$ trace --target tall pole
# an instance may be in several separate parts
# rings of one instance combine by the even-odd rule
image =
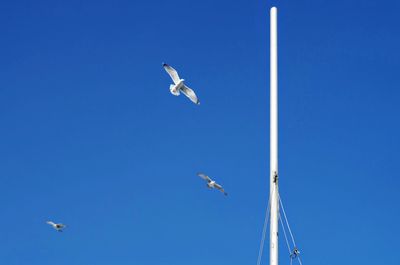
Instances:
[[[277,89],[278,83],[277,41],[277,7],[272,7],[270,11],[270,200],[271,204],[270,235],[270,265],[278,265],[278,222],[279,212],[278,189],[278,93]]]

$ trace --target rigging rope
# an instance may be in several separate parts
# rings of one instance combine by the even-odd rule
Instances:
[[[269,220],[270,208],[271,205],[270,202],[272,195],[275,191],[275,185],[274,188],[268,200],[267,210],[266,210],[264,223],[262,232],[262,236],[260,244],[258,257],[257,261],[257,265],[260,265],[262,257],[264,245],[266,233],[268,221]]]
[[[279,201],[280,203],[287,227],[291,237],[294,248],[293,252],[291,251],[289,242],[288,241],[285,229],[284,224],[282,220],[281,216],[279,213],[279,218],[281,222],[282,228],[283,229],[286,242],[286,243],[288,247],[290,258],[290,265],[292,265],[293,259],[297,258],[297,261],[298,259],[300,265],[302,265],[302,263],[299,254],[300,253],[297,248],[296,245],[292,231],[291,231],[289,223],[287,218],[286,213],[284,209],[283,203],[279,194],[278,195]]]
[[[290,227],[285,211],[283,205],[280,195],[278,194],[279,201],[283,212],[284,216],[288,229],[289,232],[294,246],[296,246],[296,244],[291,230]]]
[[[298,259],[300,265],[302,265],[302,262],[300,258],[298,249],[297,249],[293,234],[291,230],[285,210],[280,196],[278,192],[278,198],[280,206],[281,206],[286,225],[288,229],[294,248],[293,252],[292,250],[291,250],[289,241],[287,235],[284,223],[283,222],[282,216],[279,212],[279,218],[285,238],[286,244],[288,248],[290,260],[290,265],[292,265],[293,260],[297,258],[297,261]],[[268,200],[267,210],[266,210],[262,234],[257,262],[257,265],[260,265],[263,253],[264,244],[265,242],[266,232],[270,214],[271,200],[271,198],[276,191],[276,187],[275,185],[270,196]]]
[[[280,214],[279,215],[279,219],[281,224],[285,239],[287,247],[288,247],[289,255],[291,255],[291,250],[289,242],[287,237],[286,230],[285,228]]]
[[[285,227],[280,214],[279,213],[279,218],[282,228],[286,244],[288,249],[290,260],[290,265],[292,265],[293,257],[292,259],[292,254],[289,242],[287,236]]]

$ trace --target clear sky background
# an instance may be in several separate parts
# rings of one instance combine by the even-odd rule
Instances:
[[[269,7],[277,4],[279,11],[279,135],[280,191],[304,264],[398,264],[399,208],[400,98],[400,32],[399,1],[281,1],[215,0],[193,1],[172,0],[168,1],[1,1],[0,7],[0,263],[8,265],[121,265],[136,264],[145,265],[256,264],[269,187]],[[184,97],[175,97],[169,93],[170,78],[161,66],[162,61],[171,64],[198,94],[202,105],[197,106]],[[230,196],[206,189],[204,182],[195,175],[202,170],[224,185]],[[47,219],[68,225],[64,233],[58,233],[46,224]],[[281,239],[280,264],[289,264],[287,249]],[[268,264],[268,244],[262,264]]]

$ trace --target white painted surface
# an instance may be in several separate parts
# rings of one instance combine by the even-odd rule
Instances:
[[[278,220],[279,212],[278,189],[278,181],[275,177],[275,174],[278,174],[278,93],[277,89],[278,85],[278,75],[277,40],[277,7],[272,7],[270,11],[270,197],[271,202],[270,237],[270,265],[278,265]]]

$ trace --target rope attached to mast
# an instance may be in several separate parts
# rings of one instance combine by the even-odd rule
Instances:
[[[280,196],[278,192],[278,198],[280,206],[282,210],[283,218],[279,211],[279,218],[282,228],[289,254],[290,260],[290,265],[292,265],[293,259],[297,259],[300,265],[302,265],[302,262],[300,258],[300,252],[296,245],[294,237],[288,221],[288,219]],[[267,209],[266,210],[262,234],[257,261],[257,265],[261,265],[261,263],[263,252],[268,223],[270,214],[271,202],[271,198],[277,190],[275,184],[268,201]],[[287,227],[292,243],[290,245],[286,231],[286,227]],[[286,224],[285,228],[284,220]],[[292,244],[293,248],[290,248]]]
[[[274,188],[268,200],[267,210],[266,210],[264,222],[262,233],[261,241],[260,244],[258,257],[257,261],[257,265],[259,265],[261,264],[261,260],[262,258],[264,245],[266,234],[269,218],[270,213],[271,201],[272,194],[274,193],[276,188],[275,189],[275,185]]]
[[[290,227],[282,201],[280,196],[278,193],[278,197],[280,205],[281,206],[286,225],[288,229],[290,236],[291,237],[293,246],[293,251],[291,248],[287,237],[286,232],[285,226],[283,222],[280,214],[279,213],[279,218],[282,226],[282,230],[283,230],[286,243],[286,244],[288,248],[290,260],[290,265],[292,265],[293,260],[296,259],[298,260],[300,265],[302,265],[302,263],[299,254],[300,256],[300,252],[295,242],[293,234]]]

